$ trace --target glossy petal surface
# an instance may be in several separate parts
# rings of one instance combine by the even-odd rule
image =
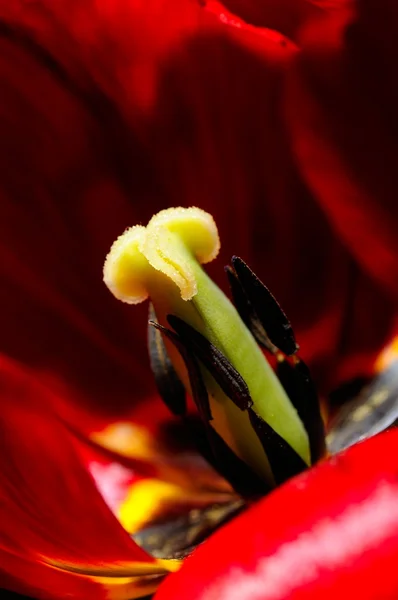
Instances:
[[[314,16],[321,14],[322,7],[335,3],[335,0],[224,0],[223,4],[247,22],[261,27],[265,27],[276,30],[294,39],[301,25],[308,19]]]
[[[188,559],[180,572],[169,577],[159,590],[155,600],[184,599],[188,588],[191,600],[308,600],[317,598],[358,597],[368,600],[397,598],[398,588],[395,565],[398,555],[398,486],[397,482],[398,462],[396,455],[398,432],[392,431],[367,441],[295,478],[218,532]]]

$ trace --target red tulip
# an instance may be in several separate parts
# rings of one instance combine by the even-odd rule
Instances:
[[[93,435],[116,421],[166,421],[159,403],[144,404],[155,390],[144,358],[146,309],[134,313],[112,300],[101,282],[102,261],[114,237],[129,224],[146,221],[153,212],[170,205],[198,205],[212,212],[220,226],[223,247],[221,259],[226,263],[233,251],[242,255],[273,290],[291,318],[306,357],[322,390],[327,391],[344,379],[370,371],[377,353],[394,329],[395,303],[384,289],[396,291],[394,143],[392,71],[394,8],[389,0],[348,2],[263,1],[226,1],[233,14],[216,1],[182,0],[0,0],[1,160],[0,213],[0,269],[2,384],[2,455],[1,498],[5,511],[0,521],[0,586],[45,598],[58,598],[61,589],[77,598],[100,597],[104,590],[89,577],[84,579],[69,566],[83,564],[92,571],[99,563],[113,569],[116,562],[147,561],[110,513],[94,486],[75,435]],[[365,74],[368,55],[379,58]],[[362,226],[350,227],[352,213]],[[56,570],[54,559],[69,567]]]
[[[182,600],[188,596],[193,600],[300,600],[362,597],[366,600],[395,599],[398,593],[398,580],[395,567],[398,555],[398,486],[397,482],[398,464],[396,453],[398,433],[394,431],[380,435],[363,443],[295,478],[216,533],[185,562],[181,570],[167,579],[155,596],[156,600]]]

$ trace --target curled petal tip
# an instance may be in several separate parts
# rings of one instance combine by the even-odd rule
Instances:
[[[179,207],[164,210],[152,217],[147,227],[137,226],[130,228],[116,240],[107,256],[104,267],[104,281],[116,298],[131,304],[140,303],[148,297],[150,288],[156,278],[156,272],[161,273],[178,286],[182,300],[189,300],[197,294],[197,285],[193,264],[197,261],[204,264],[211,261],[219,254],[220,242],[216,225],[211,215],[196,207],[186,208]]]

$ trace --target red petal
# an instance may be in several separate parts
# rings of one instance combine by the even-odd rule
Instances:
[[[156,600],[184,600],[188,589],[190,600],[298,600],[348,598],[361,598],[365,600],[394,599],[398,596],[398,578],[396,570],[398,555],[398,463],[397,455],[398,431],[381,435],[366,442],[294,479],[218,532],[188,559],[179,573],[167,579],[156,596]]]
[[[340,8],[305,28],[301,35],[302,50],[296,69],[292,69],[287,94],[288,113],[298,160],[304,175],[332,222],[336,230],[365,269],[398,296],[398,245],[396,233],[398,222],[396,195],[398,187],[398,139],[395,125],[398,90],[394,68],[398,57],[396,41],[398,18],[398,5],[392,0],[376,0],[353,2],[340,0]]]
[[[60,589],[65,594],[84,600],[89,597],[105,598],[110,588],[125,590],[120,596],[130,598],[133,593],[132,576],[136,573],[163,573],[163,569],[134,543],[109,510],[96,488],[94,482],[84,467],[71,437],[49,407],[52,401],[47,391],[37,384],[27,371],[3,357],[0,363],[2,417],[0,421],[0,455],[2,459],[0,474],[0,587],[9,587],[13,590],[42,598],[59,598]]]
[[[320,14],[324,6],[332,4],[337,0],[252,0],[223,0],[223,4],[247,22],[262,27],[274,29],[294,39],[299,28],[308,18]]]

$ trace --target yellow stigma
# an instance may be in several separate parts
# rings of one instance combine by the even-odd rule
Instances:
[[[163,274],[177,285],[183,300],[189,300],[197,294],[197,285],[194,270],[192,266],[192,259],[205,263],[212,261],[219,252],[220,242],[216,225],[211,215],[196,207],[186,208],[178,207],[161,211],[151,219],[147,226],[134,226],[124,232],[113,244],[104,264],[104,282],[116,298],[129,304],[138,304],[149,296],[148,285],[153,275],[153,269]]]

